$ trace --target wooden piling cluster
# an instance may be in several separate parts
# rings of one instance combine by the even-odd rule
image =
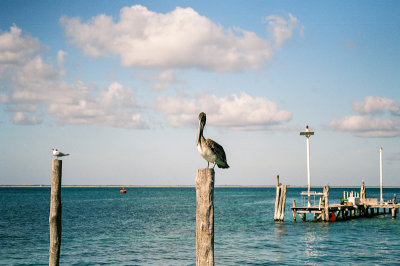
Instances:
[[[214,265],[214,206],[213,202],[214,194],[214,179],[215,173],[213,168],[207,168],[203,169],[199,169],[196,178],[196,266],[210,265]]]
[[[62,208],[61,199],[61,188],[62,166],[62,161],[55,158],[52,162],[52,175],[51,192],[50,213],[49,217],[50,237],[49,260],[49,266],[59,265],[62,226],[61,221]]]
[[[277,175],[276,191],[275,210],[274,217],[274,221],[284,221],[284,215],[285,209],[286,197],[287,185],[283,185],[280,183],[279,182],[279,175]]]

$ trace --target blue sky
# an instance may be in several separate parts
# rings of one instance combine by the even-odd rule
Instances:
[[[216,169],[216,185],[273,185],[278,173],[282,182],[291,185],[306,185],[306,140],[298,135],[308,124],[315,134],[311,139],[311,185],[360,185],[363,179],[370,186],[379,185],[379,147],[383,147],[384,185],[399,186],[400,164],[400,76],[397,72],[400,68],[400,7],[398,1],[305,1],[123,1],[0,1],[0,127],[2,132],[0,162],[0,184],[49,184],[51,176],[51,147],[72,154],[63,160],[63,184],[80,185],[110,184],[133,185],[193,185],[197,169],[205,167],[206,163],[195,148],[199,111],[207,114],[205,137],[214,139],[225,148],[230,169]]]

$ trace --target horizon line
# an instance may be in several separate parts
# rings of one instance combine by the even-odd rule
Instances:
[[[150,187],[148,188],[155,187],[191,187],[195,188],[195,185],[102,185],[62,185],[62,187],[125,187],[127,188],[132,187],[142,188]],[[215,185],[215,187],[232,187],[253,188],[275,188],[277,185]],[[51,184],[24,184],[20,185],[14,184],[0,184],[0,188],[3,187],[51,187]],[[347,185],[334,185],[328,187],[333,188],[358,188],[362,186],[351,185],[345,186]],[[288,187],[293,188],[307,188],[307,185],[300,186],[296,185],[287,185]],[[400,184],[399,186],[383,186],[383,188],[400,188]],[[371,188],[380,188],[379,184],[374,186],[365,186]],[[323,188],[325,185],[318,186],[311,186],[311,188]]]

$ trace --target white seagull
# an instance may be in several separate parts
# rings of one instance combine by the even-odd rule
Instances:
[[[53,151],[53,155],[58,158],[61,157],[70,155],[68,154],[63,153],[59,151],[57,151],[59,150],[54,148],[52,149]]]

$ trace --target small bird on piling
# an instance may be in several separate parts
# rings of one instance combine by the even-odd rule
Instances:
[[[206,123],[206,115],[203,111],[199,115],[199,127],[197,141],[197,148],[202,157],[207,161],[207,168],[209,168],[209,162],[214,163],[213,170],[216,164],[220,168],[230,168],[227,162],[225,153],[223,147],[214,141],[210,139],[205,139],[203,135],[203,131]]]
[[[68,156],[70,155],[68,154],[63,153],[59,151],[57,151],[59,150],[54,148],[52,149],[53,151],[53,156],[57,157],[57,160],[59,157]]]

